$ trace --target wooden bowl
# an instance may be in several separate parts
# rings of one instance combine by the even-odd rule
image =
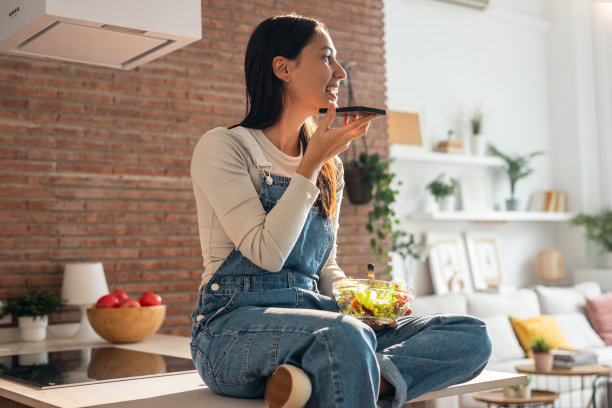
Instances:
[[[92,307],[87,309],[87,315],[90,323],[96,333],[106,340],[113,343],[127,343],[140,341],[154,334],[159,328],[163,322],[166,312],[166,305],[161,305],[157,306],[149,306],[137,308],[98,308]]]

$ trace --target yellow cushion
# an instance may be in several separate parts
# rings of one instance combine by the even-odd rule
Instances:
[[[532,356],[531,344],[535,338],[542,337],[550,344],[552,349],[561,348],[575,350],[577,349],[567,342],[564,338],[553,315],[542,315],[537,317],[526,319],[510,316],[509,319],[521,346],[530,359]]]

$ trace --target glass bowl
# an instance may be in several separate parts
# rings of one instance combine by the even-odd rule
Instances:
[[[382,324],[388,324],[400,317],[411,312],[411,304],[415,294],[415,290],[403,281],[388,281],[364,279],[343,279],[332,284],[332,289],[337,303],[342,313],[349,315],[361,320],[372,320]]]

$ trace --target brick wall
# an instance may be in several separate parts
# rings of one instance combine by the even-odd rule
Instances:
[[[258,1],[202,0],[203,40],[130,72],[76,64],[0,55],[0,299],[18,294],[27,276],[45,287],[60,289],[64,263],[74,261],[102,261],[110,288],[124,288],[132,297],[147,289],[161,293],[169,310],[161,332],[187,335],[201,273],[201,263],[196,214],[189,173],[191,153],[201,134],[213,127],[224,126],[240,119],[244,112],[243,53],[248,37],[258,22],[271,15],[291,11],[316,15],[327,23],[341,62],[354,61],[353,80],[356,102],[376,106],[385,105],[385,71],[382,0],[346,0],[330,2],[321,0],[306,0],[300,3]],[[342,208],[338,261],[348,275],[365,275],[364,263],[372,261],[365,226],[369,206],[352,206],[346,199]],[[371,126],[367,139],[369,148],[387,158],[386,123],[380,119]],[[73,316],[55,316],[51,321],[70,321]],[[342,90],[341,101],[346,101],[346,90]]]

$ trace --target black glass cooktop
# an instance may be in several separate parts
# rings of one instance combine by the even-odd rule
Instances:
[[[159,354],[136,351],[113,347],[103,347],[17,355],[0,357],[0,378],[38,389],[45,389],[146,377],[175,374],[195,371],[194,363],[189,359],[175,357]]]

